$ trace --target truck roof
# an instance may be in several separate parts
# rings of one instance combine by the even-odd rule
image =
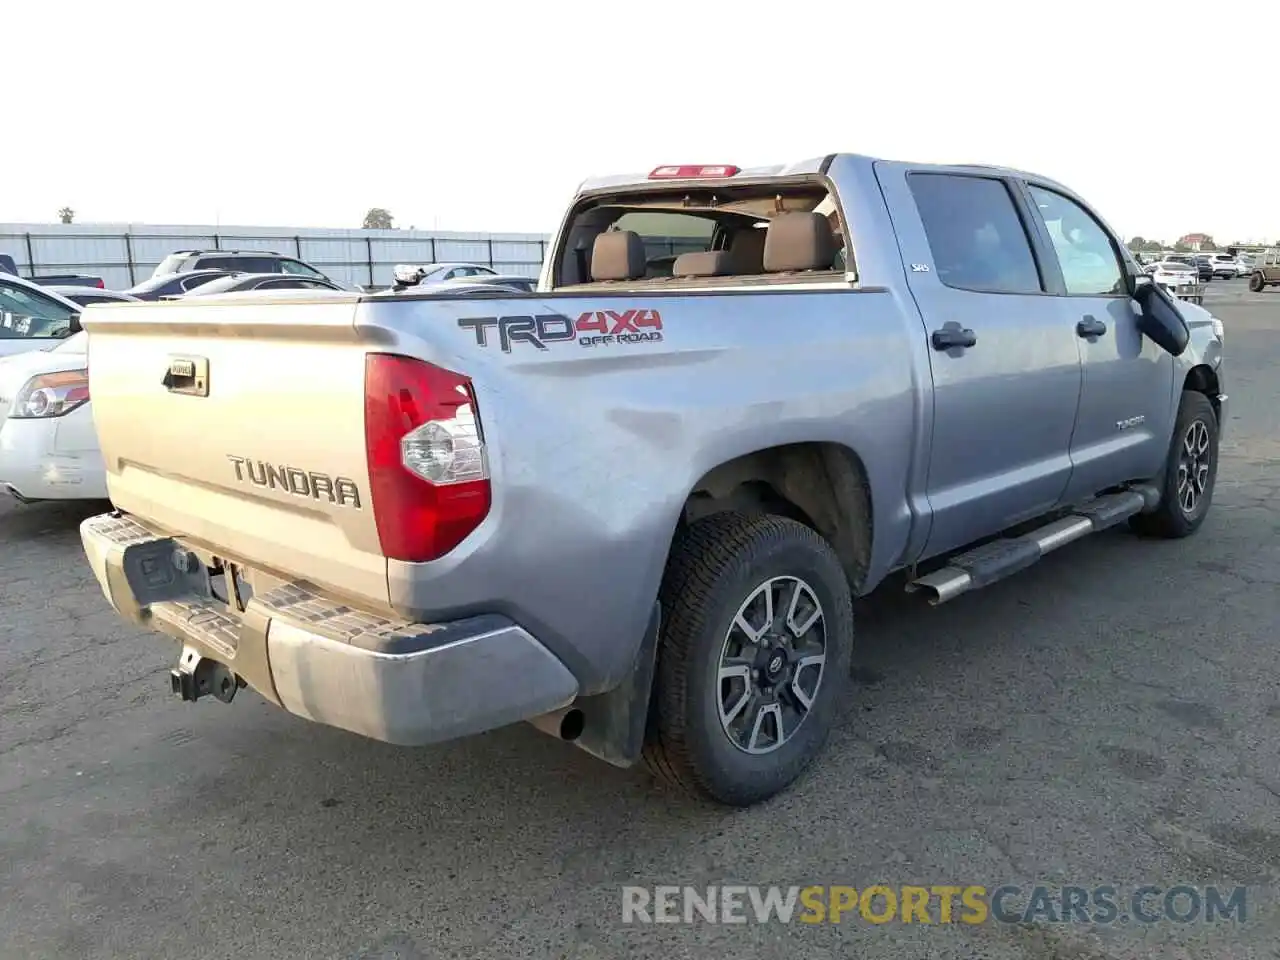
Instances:
[[[790,163],[781,163],[740,169],[731,177],[724,177],[724,181],[737,181],[749,179],[825,173],[837,159],[852,161],[859,164],[872,164],[877,162],[902,163],[919,169],[956,170],[971,170],[1037,180],[1071,193],[1070,189],[1045,176],[1009,167],[969,163],[954,164],[896,161],[854,153],[835,153]],[[679,179],[654,179],[650,173],[628,173],[588,178],[579,185],[579,195],[613,189],[649,186],[676,183],[689,183],[708,184],[715,180],[695,178]]]

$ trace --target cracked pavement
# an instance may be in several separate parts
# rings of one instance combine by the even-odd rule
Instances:
[[[1120,530],[1073,544],[1013,578],[934,610],[903,594],[895,580],[860,605],[854,694],[820,764],[791,791],[756,809],[732,812],[693,805],[652,785],[641,772],[617,771],[524,726],[430,749],[402,750],[309,724],[242,692],[234,704],[173,702],[166,675],[177,649],[122,622],[107,607],[78,549],[77,522],[99,506],[0,504],[0,958],[64,958],[583,958],[986,958],[992,960],[1280,957],[1275,885],[1280,872],[1280,672],[1275,654],[1280,581],[1280,290],[1251,296],[1238,284],[1214,284],[1206,302],[1226,323],[1231,411],[1213,512],[1198,537],[1178,543],[1143,542]],[[1246,923],[1094,927],[1075,925],[762,925],[622,925],[621,884],[771,884],[1153,884],[1250,885]]]

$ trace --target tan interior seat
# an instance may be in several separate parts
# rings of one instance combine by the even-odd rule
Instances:
[[[766,230],[758,228],[747,228],[736,231],[731,238],[729,248],[732,263],[730,272],[734,275],[756,275],[763,272],[763,258],[766,235]]]
[[[646,255],[643,241],[639,235],[632,231],[611,231],[598,234],[593,245],[590,268],[592,281],[625,281],[643,279],[646,273]]]
[[[686,252],[675,259],[672,270],[673,277],[709,277],[733,275],[731,256],[727,251]]]
[[[832,269],[836,251],[832,230],[826,216],[813,212],[792,212],[782,214],[773,219],[766,231],[763,254],[763,270],[769,273],[823,271]]]

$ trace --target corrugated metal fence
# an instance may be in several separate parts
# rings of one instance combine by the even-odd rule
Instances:
[[[0,252],[14,257],[22,276],[79,273],[101,276],[109,289],[125,289],[147,278],[166,255],[181,249],[264,250],[307,261],[338,282],[355,285],[390,285],[394,264],[460,261],[484,264],[504,273],[536,277],[545,256],[549,236],[536,234],[479,233],[409,230],[341,230],[270,228],[234,226],[84,225],[0,223]]]

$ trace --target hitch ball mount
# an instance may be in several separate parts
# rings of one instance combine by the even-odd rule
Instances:
[[[171,687],[174,695],[187,702],[193,702],[210,694],[226,704],[231,702],[239,688],[246,686],[245,681],[220,662],[202,656],[192,647],[184,647],[177,666],[171,670]]]

